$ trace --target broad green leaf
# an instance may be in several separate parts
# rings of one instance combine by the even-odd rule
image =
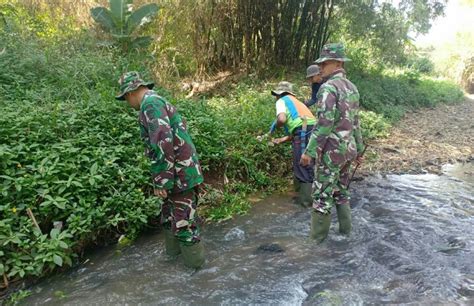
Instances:
[[[127,30],[128,34],[130,34],[139,26],[150,21],[157,13],[159,9],[158,5],[154,3],[152,3],[143,6],[133,12],[130,16],[127,21]]]
[[[53,256],[53,261],[56,265],[61,266],[62,266],[63,262],[62,258],[60,256],[56,255]]]
[[[92,175],[94,175],[96,172],[97,174],[98,164],[97,162],[93,164],[90,170]]]
[[[126,21],[127,5],[129,1],[125,0],[109,0],[111,15],[116,25],[116,31],[114,31],[118,34],[127,34],[125,33],[124,33]]]
[[[72,261],[70,257],[65,257],[65,259],[64,259],[67,265],[72,266]]]
[[[78,181],[72,181],[71,183],[76,186],[79,187],[83,187],[83,185]]]
[[[57,239],[58,236],[60,232],[59,229],[55,228],[53,228],[50,233],[51,238],[53,239]]]
[[[114,32],[114,31],[116,27],[115,23],[111,15],[111,13],[107,8],[101,7],[91,8],[91,15],[93,19],[109,32]]]
[[[8,274],[7,276],[10,277],[12,277],[16,275],[19,271],[15,268],[13,268]]]
[[[65,209],[65,207],[66,207],[64,202],[60,201],[62,202],[54,201],[53,203],[57,208],[61,209]]]
[[[61,241],[60,240],[59,245],[60,247],[64,249],[68,249],[68,246],[65,242]]]

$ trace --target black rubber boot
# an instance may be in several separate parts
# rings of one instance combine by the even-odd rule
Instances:
[[[202,242],[199,242],[192,244],[180,242],[180,245],[183,259],[186,266],[192,268],[198,269],[199,268],[203,265],[205,261],[204,252],[204,248]]]
[[[331,215],[329,214],[324,214],[317,212],[313,210],[311,213],[311,221],[310,238],[315,239],[318,244],[321,243],[327,238],[329,231],[331,220]]]
[[[339,205],[336,204],[337,214],[339,225],[339,231],[341,234],[348,235],[350,234],[352,226],[351,223],[351,209],[349,204],[345,204]]]
[[[307,208],[312,206],[313,199],[312,196],[312,183],[301,183],[300,188],[299,197],[300,195],[300,204],[305,207],[307,207]]]
[[[181,252],[179,241],[170,229],[165,228],[164,230],[165,246],[165,250],[167,255],[172,256],[176,256],[180,254]]]

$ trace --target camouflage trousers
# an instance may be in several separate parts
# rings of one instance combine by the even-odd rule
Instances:
[[[197,209],[198,195],[196,189],[192,189],[179,193],[171,193],[162,205],[161,222],[165,228],[170,228],[179,241],[193,243],[200,241],[200,225],[199,227],[200,220],[197,213]]]
[[[324,154],[322,160],[315,168],[315,176],[313,184],[313,207],[315,210],[324,214],[329,214],[332,208],[335,204],[338,205],[349,204],[350,196],[348,186],[350,181],[351,165],[351,161],[343,165],[337,165],[332,162],[328,154]]]

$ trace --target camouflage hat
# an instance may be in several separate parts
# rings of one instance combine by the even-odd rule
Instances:
[[[292,92],[293,88],[293,87],[291,83],[286,81],[281,81],[283,82],[279,82],[276,89],[271,91],[271,94],[275,96],[278,96],[284,93],[288,93],[292,95],[296,95]]]
[[[351,61],[350,59],[345,56],[345,49],[343,44],[341,43],[331,43],[324,45],[319,57],[315,62],[315,63],[319,64],[326,61],[330,60],[343,61],[341,62]]]
[[[131,92],[137,89],[141,86],[145,86],[151,89],[155,86],[153,82],[144,82],[137,71],[131,71],[123,74],[120,78],[118,82],[120,87],[120,91],[119,93],[115,98],[118,100],[125,100],[124,96],[125,96],[126,93]]]
[[[320,73],[320,69],[318,65],[311,65],[307,68],[306,73],[306,78],[309,78],[319,74]]]

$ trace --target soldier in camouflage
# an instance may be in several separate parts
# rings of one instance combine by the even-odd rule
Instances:
[[[145,144],[145,154],[151,159],[151,171],[155,195],[164,199],[161,216],[165,234],[165,246],[167,254],[173,256],[182,255],[186,265],[198,269],[204,262],[204,250],[200,238],[197,210],[197,188],[203,181],[203,176],[195,147],[188,132],[185,119],[178,113],[175,107],[152,90],[154,84],[142,80],[138,72],[133,71],[123,74],[119,80],[120,92],[116,99],[121,100],[126,100],[132,108],[139,110],[139,121],[142,139]]]
[[[351,216],[348,187],[350,179],[351,168],[354,161],[360,163],[364,147],[359,120],[359,93],[355,85],[346,78],[343,63],[350,60],[345,56],[343,44],[333,44],[324,45],[319,58],[315,61],[320,66],[323,78],[327,80],[320,88],[318,94],[318,121],[314,128],[307,148],[301,159],[301,165],[309,164],[313,158],[316,159],[315,177],[313,185],[313,209],[311,219],[311,231],[310,236],[319,243],[326,239],[329,231],[331,207],[336,206],[339,224],[339,231],[344,234],[349,234],[351,230]]]

